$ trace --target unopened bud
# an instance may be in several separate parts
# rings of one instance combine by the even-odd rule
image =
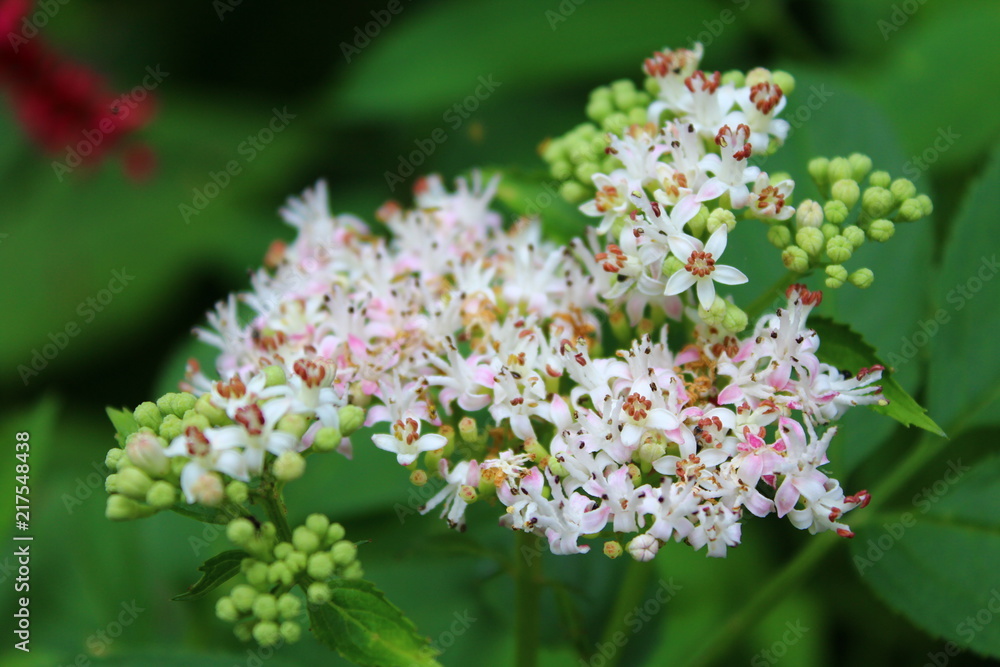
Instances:
[[[869,184],[874,187],[889,188],[892,181],[891,176],[887,171],[873,171],[869,178]]]
[[[236,480],[235,480],[228,483],[225,488],[225,494],[228,499],[237,504],[242,504],[246,502],[249,496],[249,489],[246,483]]]
[[[313,553],[320,548],[320,539],[318,535],[305,526],[300,526],[295,528],[292,539],[292,543],[295,549],[308,555]]]
[[[824,204],[823,208],[825,221],[830,224],[835,225],[840,225],[846,220],[849,214],[849,210],[845,203],[837,199],[831,199]]]
[[[342,407],[338,410],[338,414],[340,425],[339,429],[343,437],[349,437],[360,428],[364,423],[365,417],[365,413],[363,409],[355,405],[347,405]]]
[[[309,556],[306,571],[311,578],[324,581],[328,579],[333,575],[335,567],[333,557],[327,552],[318,552]]]
[[[334,544],[331,548],[330,552],[336,565],[342,567],[347,565],[356,559],[357,551],[357,546],[352,542],[345,540],[341,540]]]
[[[807,227],[812,228],[817,228],[824,222],[823,210],[820,204],[814,200],[809,199],[802,201],[796,210],[795,217],[796,223],[799,228]]]
[[[173,414],[168,414],[164,416],[159,429],[160,436],[169,442],[182,434],[184,427],[181,418]]]
[[[722,322],[722,326],[728,331],[732,333],[738,333],[744,330],[748,324],[748,316],[743,310],[734,304],[727,302],[727,308],[725,316]]]
[[[842,180],[848,180],[852,179],[853,169],[847,159],[843,157],[836,157],[830,160],[827,176],[830,183],[835,183]]]
[[[727,302],[717,295],[707,311],[699,305],[698,309],[699,315],[703,321],[710,325],[717,325],[721,323],[726,313]]]
[[[897,220],[901,222],[914,222],[924,217],[923,208],[920,203],[916,198],[911,198],[903,201],[900,206],[897,216]]]
[[[117,474],[116,491],[136,500],[145,500],[146,495],[154,481],[143,471],[138,468],[133,466],[124,469]]]
[[[357,580],[364,577],[364,572],[360,562],[361,561],[355,560],[341,570],[340,576],[347,580]]]
[[[870,187],[865,190],[862,200],[862,207],[866,215],[872,218],[880,218],[888,214],[892,209],[895,203],[892,193],[887,189],[879,187]]]
[[[283,619],[293,619],[299,616],[301,612],[301,600],[295,595],[289,592],[281,595],[277,600],[277,608],[279,616]]]
[[[634,538],[628,543],[627,548],[630,555],[636,560],[642,562],[646,562],[652,560],[658,551],[660,545],[658,540],[654,537],[648,534],[641,534]]]
[[[300,453],[292,451],[284,451],[275,460],[273,464],[273,471],[276,478],[281,481],[292,481],[299,478],[304,474],[305,468],[305,460]]]
[[[331,597],[331,590],[328,584],[324,582],[313,582],[308,586],[307,593],[307,598],[311,604],[321,605],[330,601]]]
[[[199,397],[194,410],[205,417],[209,422],[211,426],[222,426],[231,424],[232,420],[228,416],[225,411],[215,406],[211,401],[211,395],[206,393]]]
[[[281,636],[278,624],[271,621],[261,621],[253,626],[252,635],[255,641],[262,646],[268,647],[277,645],[281,640]]]
[[[848,278],[848,271],[841,265],[828,265],[825,270],[827,277],[825,281],[826,286],[832,289],[840,288]]]
[[[871,170],[873,165],[871,158],[865,155],[858,153],[854,153],[848,157],[848,161],[851,167],[851,178],[856,181],[860,182],[866,177]]]
[[[782,249],[788,246],[792,240],[792,234],[788,227],[779,223],[771,226],[768,230],[767,235],[768,241],[778,248]]]
[[[163,419],[163,415],[155,403],[146,401],[142,403],[134,410],[133,415],[139,426],[148,428],[157,432]]]
[[[253,602],[251,610],[255,617],[264,620],[275,620],[278,614],[276,596],[266,593],[257,596]]]
[[[611,559],[617,559],[624,551],[620,543],[616,541],[608,541],[604,543],[603,550],[604,555]]]
[[[802,227],[797,230],[795,237],[795,243],[813,257],[817,257],[821,253],[826,241],[825,237],[820,229],[816,227]]]
[[[230,521],[226,529],[227,539],[238,546],[243,546],[249,542],[256,534],[256,528],[252,522],[248,519],[243,517],[239,517]]]
[[[273,585],[281,584],[290,585],[294,582],[294,576],[286,563],[282,561],[277,561],[269,565],[268,574],[268,580]]]
[[[821,189],[828,183],[829,167],[830,161],[824,157],[819,157],[810,160],[807,166],[807,170],[814,181]]]
[[[908,199],[916,196],[916,188],[911,180],[903,178],[892,181],[889,189],[892,194],[895,201],[898,204]]]
[[[458,424],[458,431],[463,441],[467,443],[473,443],[477,441],[478,437],[478,428],[475,420],[470,417],[463,417]]]
[[[809,267],[809,257],[805,250],[795,245],[791,245],[786,247],[782,254],[782,263],[790,270],[801,273],[808,271]]]
[[[861,195],[860,187],[857,182],[851,179],[842,179],[834,182],[831,188],[831,194],[833,199],[843,202],[849,211],[857,202]]]
[[[890,220],[884,219],[879,219],[871,222],[868,228],[868,237],[875,241],[882,242],[886,241],[894,235],[894,225]]]
[[[327,530],[324,540],[324,547],[328,547],[344,538],[346,532],[342,525],[338,523],[332,523]]]
[[[711,234],[724,225],[731,231],[735,228],[737,221],[735,214],[729,210],[721,208],[716,208],[709,214],[706,225],[707,231]]]
[[[284,415],[279,421],[276,426],[277,430],[291,435],[300,440],[310,425],[310,420],[302,414],[293,413]]]
[[[147,504],[159,510],[170,508],[177,502],[177,490],[174,485],[164,480],[160,480],[153,483],[147,493],[145,499]]]
[[[772,73],[772,79],[775,84],[779,86],[786,97],[794,92],[796,84],[794,76],[788,72],[783,70],[774,70]]]
[[[852,245],[855,249],[861,246],[865,242],[866,236],[864,231],[860,228],[854,225],[846,226],[841,233]]]
[[[203,505],[210,507],[218,506],[224,500],[224,489],[221,479],[217,474],[211,473],[204,473],[194,483],[191,489],[191,492],[195,501]]]
[[[155,477],[161,477],[167,474],[170,468],[170,463],[164,451],[167,444],[164,440],[150,431],[144,429],[130,435],[126,442],[125,452],[134,466]]]
[[[826,245],[827,254],[833,263],[840,264],[849,260],[853,253],[854,247],[848,239],[841,235],[830,238]]]
[[[168,393],[157,400],[156,405],[163,415],[172,414],[178,417],[183,417],[188,410],[194,409],[197,400],[194,395],[187,392],[180,392],[178,393]]]
[[[217,602],[215,607],[216,615],[219,619],[229,623],[233,623],[239,620],[240,614],[230,597],[226,596],[219,599]]]
[[[300,640],[302,630],[300,624],[292,620],[286,620],[280,624],[279,631],[282,639],[289,644],[294,644]]]
[[[851,273],[848,279],[852,284],[862,289],[866,289],[872,284],[874,277],[873,273],[870,269],[864,268]]]

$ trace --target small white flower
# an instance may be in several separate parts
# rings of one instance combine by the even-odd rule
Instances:
[[[372,436],[373,443],[380,449],[397,454],[397,461],[400,465],[407,466],[414,462],[418,458],[419,453],[441,449],[447,444],[446,438],[439,434],[428,434],[420,435],[420,422],[413,418],[399,419],[393,424],[392,435],[384,434],[377,434]]]
[[[715,291],[714,282],[729,285],[744,284],[749,279],[735,267],[715,264],[727,246],[727,226],[722,226],[713,233],[704,247],[698,239],[688,236],[679,236],[671,239],[670,248],[674,255],[685,262],[685,266],[670,277],[666,284],[664,295],[676,295],[685,291],[693,285],[697,285],[697,295],[700,305],[706,310],[710,308],[715,299]]]

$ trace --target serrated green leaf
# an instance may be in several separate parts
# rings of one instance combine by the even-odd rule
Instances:
[[[205,561],[198,569],[204,575],[188,591],[171,599],[175,601],[190,601],[199,599],[233,577],[240,569],[240,565],[243,559],[249,557],[248,553],[242,550],[227,550]]]
[[[377,589],[368,581],[336,580],[331,582],[332,598],[329,604],[310,607],[309,614],[313,632],[324,645],[336,650],[345,658],[360,665],[384,667],[431,667],[439,665],[426,638],[419,635],[414,624]]]
[[[862,337],[847,326],[823,317],[811,317],[807,325],[818,333],[821,341],[817,354],[819,359],[838,368],[856,373],[860,368],[883,364],[873,347],[864,341]],[[899,384],[892,376],[892,370],[887,368],[879,382],[884,397],[890,402],[886,405],[869,406],[876,411],[892,418],[905,426],[917,426],[937,435],[945,436],[944,431],[928,416],[926,412]]]
[[[936,481],[918,492],[909,511],[882,517],[876,522],[858,528],[851,545],[853,563],[865,582],[892,607],[932,635],[939,636],[980,653],[1000,658],[1000,625],[995,620],[997,606],[1000,602],[1000,570],[995,566],[1000,560],[1000,515],[997,511],[997,499],[1000,495],[1000,458],[994,457],[969,468],[956,459],[940,471]],[[984,622],[984,613],[994,622]]]
[[[107,407],[106,410],[108,416],[116,430],[116,439],[123,447],[128,437],[139,430],[139,426],[134,417],[132,412],[125,408],[117,409]]]
[[[977,425],[998,423],[1000,416],[995,408],[1000,398],[1000,355],[995,354],[996,332],[1000,326],[1000,312],[997,308],[1000,282],[997,278],[998,266],[995,220],[1000,206],[1000,150],[994,152],[985,172],[971,188],[954,223],[944,251],[941,269],[934,296],[937,309],[933,319],[929,319],[938,329],[926,333],[931,348],[928,393],[929,405],[942,422],[954,431],[963,431]]]

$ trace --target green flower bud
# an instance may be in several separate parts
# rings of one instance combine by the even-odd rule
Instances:
[[[167,509],[173,506],[177,500],[177,488],[167,481],[161,480],[153,483],[147,493],[145,499],[147,504],[159,510]]]
[[[898,204],[910,198],[915,197],[916,193],[916,188],[911,180],[903,178],[892,181],[889,189],[896,203]]]
[[[628,120],[631,125],[642,125],[646,124],[648,120],[647,109],[649,102],[647,97],[637,95],[635,99],[642,101],[641,106],[636,106],[630,109],[627,114]]]
[[[413,471],[410,475],[409,478],[410,483],[418,487],[426,485],[428,478],[426,471],[418,469]],[[428,467],[437,469],[437,461],[434,461],[433,466],[430,462],[433,453],[428,453],[425,459],[425,463]],[[440,460],[439,456],[436,460]]]
[[[869,187],[865,191],[862,198],[862,207],[866,215],[872,218],[879,218],[885,216],[891,211],[895,204],[894,198],[891,192],[885,188],[877,187]]]
[[[636,455],[641,467],[642,471],[647,472],[652,469],[652,463],[666,454],[666,448],[664,443],[652,440],[648,440],[642,443],[636,451]]]
[[[884,219],[877,219],[872,222],[868,228],[868,237],[875,241],[882,242],[886,241],[894,235],[894,225],[890,220]]]
[[[822,189],[828,182],[830,160],[824,157],[817,157],[808,162],[807,169],[814,182]]]
[[[263,370],[265,377],[265,387],[270,387],[282,385],[286,383],[286,376],[284,370],[278,366],[272,365],[264,368]]]
[[[699,236],[704,233],[710,213],[709,209],[703,204],[699,207],[698,211],[686,224],[692,235]]]
[[[109,494],[117,493],[118,489],[117,484],[118,476],[115,472],[107,476],[105,480],[105,491]]]
[[[848,274],[842,265],[835,265],[828,265],[825,270],[827,277],[825,281],[826,286],[832,289],[836,289],[843,285],[847,278]]]
[[[159,435],[168,442],[183,434],[183,424],[181,418],[173,414],[168,414],[163,417],[163,420],[159,428]]]
[[[827,243],[826,247],[827,253],[832,262],[840,264],[849,260],[853,253],[854,248],[850,241],[841,234],[830,239]]]
[[[700,316],[707,324],[714,325],[722,324],[721,323],[726,314],[726,301],[717,295],[707,311],[699,305],[698,310]]]
[[[144,507],[134,500],[118,493],[114,493],[108,497],[106,507],[105,515],[107,519],[114,521],[121,521],[142,518],[151,514],[153,510]]]
[[[288,482],[299,478],[304,474],[305,466],[305,460],[301,454],[293,451],[285,451],[276,458],[273,464],[273,471],[276,478],[281,481]]]
[[[476,488],[470,485],[464,485],[459,486],[458,497],[468,504],[474,503],[478,498],[478,492]]]
[[[306,568],[308,557],[304,552],[295,550],[291,552],[285,560],[285,563],[293,575],[301,572]]]
[[[347,565],[355,560],[357,555],[357,546],[352,542],[345,540],[340,540],[331,547],[330,552],[336,565],[341,567]]]
[[[307,593],[307,599],[311,604],[320,605],[329,602],[332,596],[329,585],[323,582],[314,582],[308,586]]]
[[[280,624],[279,632],[282,638],[286,643],[291,644],[298,642],[301,637],[301,626],[297,623],[293,621],[286,621]]]
[[[684,262],[671,254],[662,262],[662,272],[664,277],[669,277],[684,267]]]
[[[826,241],[822,231],[815,227],[803,227],[798,229],[795,235],[795,243],[813,257],[818,257],[822,250]]]
[[[582,182],[591,182],[592,176],[600,171],[600,168],[598,164],[594,162],[585,162],[576,167],[574,174],[577,179]]]
[[[297,617],[301,614],[301,601],[299,597],[289,592],[281,595],[277,600],[277,608],[279,615],[282,619],[293,619]]]
[[[236,480],[235,480],[228,483],[225,488],[225,494],[228,499],[237,504],[243,504],[248,500],[249,494],[249,489],[246,483]]]
[[[625,79],[616,81],[611,84],[611,91],[615,106],[622,110],[627,110],[633,107],[636,103],[637,93],[634,84],[631,80]]]
[[[738,333],[744,330],[748,324],[748,316],[744,311],[734,304],[728,303],[726,313],[722,325],[726,330],[732,333]]]
[[[873,171],[869,178],[869,184],[874,187],[889,188],[892,180],[890,174],[885,171]]]
[[[221,478],[217,473],[207,473],[198,478],[194,484],[192,491],[196,502],[209,507],[214,507],[220,505],[225,498],[224,489]]]
[[[239,641],[244,642],[249,642],[252,638],[252,624],[244,622],[236,624],[233,628],[233,632]]]
[[[320,539],[318,535],[305,526],[298,526],[293,533],[292,542],[296,550],[301,551],[306,554],[311,554],[320,548]]]
[[[610,115],[603,120],[601,124],[602,129],[607,132],[618,136],[622,135],[625,129],[628,125],[628,119],[625,113],[617,112]]]
[[[842,179],[834,182],[831,188],[831,194],[833,199],[843,202],[849,211],[857,202],[861,195],[859,186],[856,181],[849,179]]]
[[[559,193],[561,197],[570,203],[579,203],[588,198],[590,191],[580,183],[573,181],[567,181],[562,184],[559,189]]]
[[[825,217],[827,224],[838,225],[842,224],[848,218],[849,210],[845,203],[837,199],[833,199],[826,202],[823,208]]]
[[[736,70],[731,70],[721,74],[721,84],[724,85],[731,84],[736,88],[741,88],[745,86],[746,76],[742,71]]]
[[[105,466],[110,470],[117,470],[118,462],[125,454],[123,450],[117,447],[109,449],[106,455],[105,462]]]
[[[610,559],[616,559],[623,554],[623,549],[620,543],[616,541],[606,541],[603,547],[603,553]]]
[[[270,585],[268,574],[269,570],[268,564],[261,561],[255,560],[247,569],[244,574],[247,581],[250,585],[259,590],[267,590]]]
[[[234,623],[239,620],[240,614],[235,605],[230,597],[221,597],[216,603],[215,609],[216,615],[219,619],[230,623]]]
[[[130,435],[126,441],[125,451],[131,463],[139,469],[155,477],[162,477],[167,474],[170,468],[170,462],[164,451],[168,443],[164,440],[149,430],[144,429]]]
[[[782,263],[790,270],[803,273],[809,270],[809,257],[805,250],[795,245],[790,245],[783,250],[782,257]]]
[[[913,222],[921,219],[924,215],[924,208],[916,198],[911,198],[903,201],[900,206],[897,216],[897,220],[904,222]]]
[[[182,425],[185,432],[188,427],[194,426],[202,431],[209,429],[212,425],[208,418],[192,409],[185,413],[182,419]]]
[[[356,560],[342,569],[341,575],[344,579],[351,580],[357,580],[364,577],[364,572],[360,562]]]
[[[769,242],[781,250],[786,247],[792,242],[792,234],[788,227],[779,223],[768,228],[767,237]]]
[[[117,492],[136,500],[144,500],[146,495],[154,481],[144,472],[136,467],[132,466],[124,469],[117,474],[116,487]]]
[[[238,584],[231,589],[230,596],[232,601],[236,609],[242,613],[248,613],[250,612],[254,602],[259,594],[257,590],[246,584]]]
[[[854,225],[846,226],[841,233],[846,238],[847,238],[855,249],[861,246],[865,241],[866,236],[864,231],[860,228]]]
[[[334,561],[329,552],[318,552],[309,556],[306,571],[308,575],[314,579],[327,581],[333,574],[334,570]]]
[[[597,123],[601,123],[610,115],[614,112],[614,106],[611,100],[606,98],[596,98],[592,97],[585,110],[587,117]]]
[[[760,83],[772,83],[772,74],[769,69],[762,67],[755,67],[746,73],[746,79],[745,86],[752,87]]]
[[[562,160],[550,164],[550,172],[553,177],[560,181],[564,181],[572,177],[573,171],[573,167],[569,162]]]
[[[317,430],[311,447],[318,452],[329,452],[334,450],[339,447],[343,437],[339,429],[332,427],[322,427]]]
[[[269,565],[268,580],[272,585],[281,584],[289,586],[293,583],[294,579],[293,574],[285,562],[281,561],[277,561]]]
[[[868,174],[872,168],[872,161],[870,157],[859,153],[854,153],[848,157],[848,161],[851,167],[851,178],[856,181],[861,182]]]
[[[458,424],[458,428],[459,434],[463,441],[467,443],[475,443],[478,439],[478,427],[475,420],[470,417],[463,417]]]
[[[304,525],[319,537],[323,537],[325,536],[330,525],[330,521],[324,514],[315,513],[308,516]]]
[[[196,397],[192,394],[187,392],[181,392],[177,393],[168,393],[161,397],[156,403],[157,408],[165,415],[172,414],[182,418],[188,410],[194,409],[197,401]]]
[[[273,646],[278,644],[282,640],[278,624],[271,621],[262,621],[253,626],[252,637],[262,646]]]
[[[929,216],[933,211],[933,205],[931,200],[927,194],[921,194],[916,197],[916,199],[921,206],[923,210],[924,216]]]
[[[268,594],[262,594],[257,596],[252,605],[252,612],[258,618],[264,620],[274,620],[278,617],[277,602],[275,596]]]
[[[824,220],[822,207],[819,203],[810,199],[801,202],[796,211],[795,216],[796,222],[798,227],[812,227],[817,228],[821,226]]]
[[[232,519],[227,526],[226,531],[227,539],[234,544],[241,546],[246,545],[256,534],[256,528],[252,522],[248,519],[243,517]]]
[[[327,530],[324,540],[324,546],[328,547],[344,538],[346,532],[342,525],[338,523],[332,523]]]
[[[163,419],[163,415],[155,403],[147,401],[142,403],[134,410],[133,415],[139,426],[148,428],[157,432]]]
[[[711,234],[724,225],[727,227],[730,232],[735,228],[737,221],[735,214],[731,211],[726,209],[718,208],[710,213],[707,220],[707,231]]]
[[[170,458],[171,466],[170,474],[179,477],[181,474],[188,461],[185,457],[178,456]],[[122,457],[122,460],[127,461],[127,457]]]
[[[274,546],[273,552],[274,556],[277,560],[285,560],[296,548],[289,542],[281,542]]]
[[[823,234],[825,239],[828,241],[832,238],[840,234],[840,228],[836,225],[828,223],[824,223],[820,228],[820,229]]]
[[[267,521],[260,525],[260,532],[262,536],[269,540],[275,539],[277,534],[277,529],[274,523],[269,521]]]
[[[870,269],[864,268],[851,273],[848,279],[852,284],[862,289],[866,289],[872,284],[874,277],[873,273]]]
[[[203,394],[198,400],[195,407],[195,412],[205,417],[209,422],[211,426],[225,426],[233,423],[224,410],[217,407],[212,403],[210,394]]]
[[[836,157],[830,160],[827,175],[829,183],[835,183],[841,180],[852,180],[853,169],[847,159],[843,157]]]
[[[794,92],[796,85],[795,79],[793,75],[783,70],[774,70],[772,73],[772,81],[779,86],[786,97],[790,95]]]
[[[365,413],[363,409],[354,405],[348,405],[341,407],[338,411],[340,425],[339,429],[343,437],[349,437],[363,425],[365,418]]]

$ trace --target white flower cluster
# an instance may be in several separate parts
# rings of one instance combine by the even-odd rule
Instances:
[[[708,234],[691,226],[706,202],[719,198],[721,211],[749,207],[755,216],[788,217],[791,181],[770,185],[767,175],[747,165],[753,142],[781,141],[788,125],[773,117],[785,103],[780,88],[767,80],[739,89],[696,70],[701,50],[658,53],[645,64],[661,90],[648,115],[671,117],[662,125],[633,126],[609,145],[624,167],[593,177],[598,193],[582,210],[603,219],[596,232],[617,235],[605,253],[580,240],[562,248],[542,239],[538,220],[521,219],[508,229],[489,206],[497,184],[461,181],[451,194],[435,176],[418,182],[412,211],[389,202],[377,214],[393,236],[386,241],[353,216],[330,216],[324,183],[289,202],[282,216],[299,231],[295,242],[269,253],[274,266],[253,276],[253,290],[220,305],[199,337],[220,347],[217,384],[192,367],[190,384],[235,424],[205,431],[202,443],[179,435],[170,451],[191,456],[198,475],[213,470],[236,476],[260,469],[263,454],[307,449],[324,429],[336,431],[339,411],[348,403],[367,407],[366,425],[387,424],[372,441],[404,466],[419,467],[421,453],[434,452],[430,474],[440,474],[444,486],[423,511],[440,506],[452,527],[463,528],[465,507],[480,495],[492,492],[507,507],[501,525],[546,536],[555,554],[586,552],[580,538],[602,534],[625,539],[634,558],[650,559],[665,540],[682,540],[717,557],[739,542],[743,509],[761,517],[773,512],[803,529],[851,534],[840,517],[869,499],[866,492],[846,497],[838,482],[821,472],[835,420],[850,406],[880,401],[877,366],[850,378],[815,357],[820,342],[805,320],[822,296],[797,285],[788,290],[788,306],[762,318],[743,340],[707,316],[717,304],[714,285],[746,281],[739,270],[715,264],[727,242],[728,218]],[[620,296],[632,323],[649,318],[691,319],[694,339],[677,351],[667,347],[667,327],[624,343],[621,351],[602,357],[606,313],[621,317]],[[472,416],[494,436],[478,457],[453,448],[456,430]],[[287,439],[278,424],[291,415],[304,419],[301,438]],[[267,382],[277,367],[282,381]]]

